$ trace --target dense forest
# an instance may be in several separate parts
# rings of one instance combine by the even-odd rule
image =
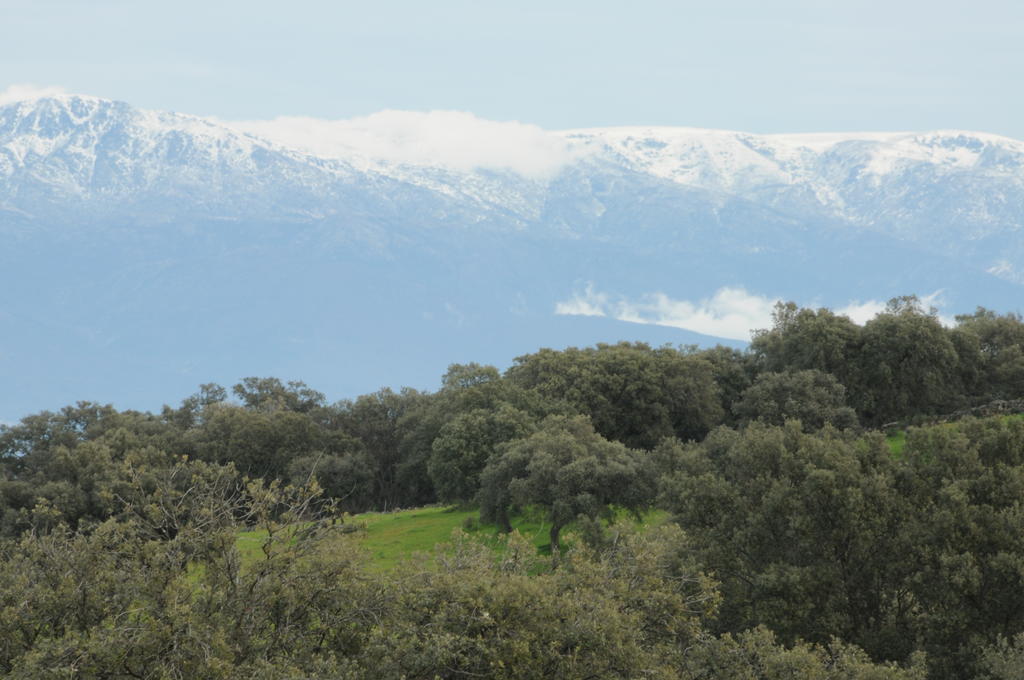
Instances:
[[[828,310],[778,304],[772,328],[757,331],[748,349],[649,346],[635,343],[541,351],[518,357],[507,371],[476,364],[453,364],[436,392],[389,389],[334,403],[304,383],[250,377],[229,388],[207,383],[177,406],[150,414],[83,402],[0,426],[0,675],[11,678],[970,678],[1002,680],[1024,677],[1024,417],[1024,320],[980,309],[947,327],[914,297],[902,297],[862,327]],[[479,521],[505,533],[498,549],[460,531],[433,552],[387,570],[376,569],[361,550],[351,514],[432,504],[479,508]],[[540,554],[510,527],[522,512],[544,517],[550,546]],[[242,529],[260,529],[265,537],[254,563],[240,559],[236,538]],[[654,512],[667,518],[652,529],[633,521]]]

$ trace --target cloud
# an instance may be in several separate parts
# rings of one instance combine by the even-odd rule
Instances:
[[[2,91],[0,91],[0,106],[18,102],[66,94],[66,90],[58,86],[48,86],[42,87],[29,84],[12,84]]]
[[[837,314],[846,316],[859,325],[862,325],[886,309],[887,302],[876,300],[869,300],[865,302],[851,302],[843,307],[832,309]],[[947,304],[944,294],[944,289],[939,289],[927,295],[919,296],[921,308],[927,312],[932,309],[939,310]],[[937,313],[937,317],[941,324],[947,327],[953,327],[957,324],[953,317]]]
[[[604,316],[627,322],[675,327],[721,338],[749,341],[753,330],[771,328],[773,308],[781,299],[749,292],[741,287],[722,287],[709,297],[698,301],[676,300],[660,292],[646,295],[634,301],[623,297],[613,299],[610,295],[595,290],[591,283],[583,289],[555,306],[555,313],[561,315]],[[860,326],[885,310],[886,303],[876,300],[862,301],[853,301],[842,307],[833,308],[834,313],[847,316]],[[924,309],[943,306],[942,290],[920,298]],[[939,314],[939,321],[948,327],[954,325],[954,319]]]
[[[621,304],[618,319],[680,328],[718,337],[741,340],[749,340],[752,330],[771,326],[771,314],[777,299],[749,293],[743,288],[720,288],[712,297],[695,302],[672,299],[661,293],[653,294],[638,302]]]
[[[932,307],[936,307],[936,308],[944,306],[946,302],[944,294],[945,290],[943,289],[939,289],[928,295],[920,297],[920,301],[922,305],[926,310]]]
[[[852,302],[841,308],[837,308],[833,310],[836,314],[847,316],[856,324],[861,325],[872,319],[878,314],[885,310],[886,304],[887,303],[875,300],[869,300],[865,302]]]
[[[949,327],[955,327],[957,323],[954,317],[938,313],[938,311],[948,303],[944,295],[945,289],[940,289],[930,294],[920,297],[922,306],[925,310],[934,309],[937,313],[937,317],[942,325]]]
[[[567,301],[557,303],[555,309],[555,315],[606,316],[605,309],[608,305],[608,296],[594,291],[592,284],[588,284],[584,291],[576,294]]]
[[[574,158],[574,152],[567,141],[537,126],[513,121],[490,121],[462,111],[438,111],[422,112],[387,110],[367,116],[343,120],[329,120],[305,117],[281,117],[267,121],[237,121],[226,124],[282,145],[324,157],[348,159],[355,156],[394,163],[440,166],[459,171],[469,171],[477,169],[508,170],[529,178],[542,179],[551,177]]]
[[[749,341],[752,329],[771,327],[771,314],[777,299],[750,293],[742,288],[725,287],[718,290],[711,297],[695,302],[673,299],[662,293],[647,295],[636,301],[625,299],[611,300],[607,294],[597,292],[589,284],[586,289],[563,302],[556,304],[555,314],[571,314],[595,316],[607,316],[623,321],[680,328],[718,337]]]
[[[1001,259],[996,262],[986,270],[986,272],[1000,278],[1012,281],[1016,281],[1018,277],[1011,262],[1005,259]]]

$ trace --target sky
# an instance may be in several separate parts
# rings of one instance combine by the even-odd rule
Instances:
[[[384,110],[470,112],[485,119],[522,121],[548,129],[626,125],[681,125],[765,133],[788,132],[967,129],[1024,138],[1024,4],[1016,0],[905,1],[753,0],[680,1],[522,0],[501,3],[472,0],[276,1],[0,0],[0,90],[12,84],[61,87],[69,91],[122,100],[138,106],[237,120],[298,116],[338,119],[365,116]]]

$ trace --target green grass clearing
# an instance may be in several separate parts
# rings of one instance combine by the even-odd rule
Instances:
[[[896,459],[901,459],[906,442],[907,430],[900,430],[886,434],[886,440],[892,453]],[[1007,414],[1009,415],[998,416],[1002,421],[1007,422],[1016,421],[1024,419],[1024,414]],[[955,428],[959,427],[959,421],[945,423],[941,423],[936,425],[951,428]],[[936,426],[934,425],[928,427]]]
[[[900,430],[891,435],[887,435],[886,439],[893,456],[897,459],[901,459],[906,440],[906,430]]]
[[[502,545],[497,527],[477,524],[478,510],[454,507],[429,506],[387,513],[366,513],[354,516],[347,521],[364,528],[354,535],[368,554],[375,569],[386,570],[393,568],[401,561],[417,553],[431,553],[438,544],[448,543],[455,528],[480,538],[497,550]],[[549,535],[550,526],[538,513],[529,513],[512,518],[512,526],[536,546],[539,554],[550,554]],[[262,547],[267,535],[263,530],[240,532],[236,544],[242,556],[243,564],[251,564],[262,558]],[[653,511],[644,516],[643,527],[655,526],[665,521],[669,515],[661,511]],[[571,524],[565,531],[571,531]]]

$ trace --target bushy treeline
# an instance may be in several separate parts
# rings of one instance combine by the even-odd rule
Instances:
[[[308,494],[251,482],[243,500],[209,492],[219,484],[216,473],[195,479],[180,530],[172,539],[157,531],[173,508],[141,508],[139,514],[123,521],[107,520],[88,533],[30,534],[5,546],[0,564],[0,675],[19,680],[166,678],[352,680],[470,677],[531,680],[538,678],[645,678],[705,680],[728,678],[871,680],[918,680],[924,676],[920,658],[905,668],[872,662],[863,651],[838,641],[784,646],[764,627],[717,637],[706,628],[720,601],[714,582],[699,570],[683,532],[674,526],[643,534],[625,530],[602,549],[579,545],[565,552],[554,571],[541,563],[532,544],[514,533],[497,553],[461,533],[431,558],[410,561],[387,573],[370,571],[353,538],[311,515]],[[268,534],[256,563],[243,567],[233,546],[238,513],[255,520]],[[175,486],[171,474],[151,483]]]
[[[720,428],[698,445],[664,441],[657,454],[669,471],[661,478],[659,504],[671,512],[696,548],[696,561],[721,580],[722,606],[714,630],[733,631],[766,624],[784,641],[824,641],[834,636],[862,647],[875,659],[907,660],[917,651],[928,654],[932,678],[981,678],[983,660],[995,641],[1012,639],[1024,632],[1024,419],[993,417],[911,429],[901,455],[896,457],[882,434],[842,432],[829,428],[817,433],[804,433],[795,421],[783,427],[754,424],[740,431]]]
[[[166,407],[157,415],[86,403],[29,416],[15,426],[0,426],[0,534],[14,535],[33,525],[33,514],[40,505],[74,528],[80,520],[103,521],[112,511],[110,486],[125,473],[117,469],[131,450],[167,463],[179,456],[233,466],[248,476],[301,483],[312,476],[348,512],[477,500],[486,466],[500,446],[535,433],[550,416],[585,416],[599,436],[634,451],[651,450],[666,437],[700,441],[717,425],[741,426],[754,420],[778,425],[797,418],[809,432],[829,424],[840,429],[905,421],[1003,399],[1024,398],[1024,323],[1017,315],[1000,315],[981,309],[947,329],[914,298],[900,298],[863,327],[826,309],[799,309],[792,303],[777,306],[773,328],[757,332],[749,350],[651,347],[639,343],[540,351],[520,357],[503,375],[491,366],[452,365],[436,393],[387,389],[334,404],[303,383],[249,377],[229,390],[209,384],[175,408]]]
[[[553,558],[539,557],[531,544],[513,533],[497,553],[464,534],[429,559],[415,560],[382,574],[359,552],[358,542],[311,491],[240,477],[232,467],[180,459],[166,468],[129,455],[131,471],[115,489],[120,513],[83,531],[59,525],[0,542],[0,673],[9,678],[461,678],[753,678],[920,679],[925,677],[1012,680],[1024,671],[1024,512],[1024,421],[992,418],[911,430],[901,458],[894,458],[880,435],[755,424],[740,431],[720,427],[700,444],[666,439],[650,455],[660,475],[658,499],[677,521],[644,533],[621,523],[598,532],[582,520],[581,535]],[[599,439],[577,419],[555,419],[544,437],[581,438],[580,453]],[[236,547],[238,525],[266,531],[256,562],[244,565]]]
[[[751,348],[760,372],[781,372],[814,370],[829,374],[845,388],[847,403],[865,425],[874,425],[960,409],[993,400],[1020,398],[1024,392],[1024,324],[1018,314],[1000,315],[980,307],[974,314],[956,316],[956,325],[948,329],[941,324],[934,310],[924,310],[915,296],[890,300],[886,310],[861,327],[826,309],[801,309],[792,303],[777,306],[772,329],[756,332]]]
[[[15,579],[0,600],[0,621],[32,620],[0,629],[0,667],[17,678],[18,669],[64,668],[64,677],[237,677],[358,677],[911,677],[1011,679],[1024,670],[1024,422],[994,418],[912,429],[899,456],[873,428],[1024,396],[1024,321],[980,309],[948,328],[913,298],[900,298],[862,327],[832,312],[779,305],[772,328],[757,332],[749,350],[674,348],[625,343],[524,355],[505,372],[477,364],[452,365],[435,393],[387,389],[335,404],[303,383],[248,377],[229,391],[215,384],[154,415],[83,403],[0,427],[0,535],[7,537],[2,566]],[[373,576],[342,539],[320,540],[326,526],[284,520],[437,503],[477,503],[483,520],[507,529],[517,511],[541,511],[549,523],[554,571],[497,563],[463,540],[433,568]],[[267,540],[266,562],[253,573],[241,568],[232,547],[233,526],[259,524],[287,527],[288,541]],[[666,509],[680,529],[611,541],[605,527],[622,509],[640,513],[653,507]],[[298,515],[283,489],[312,486],[329,502],[315,514],[307,503]],[[143,637],[121,657],[104,657],[123,623]],[[562,530],[573,524],[583,540],[563,547]],[[267,601],[240,615],[257,594]],[[297,525],[319,527],[296,538]],[[36,599],[16,598],[27,587]]]

